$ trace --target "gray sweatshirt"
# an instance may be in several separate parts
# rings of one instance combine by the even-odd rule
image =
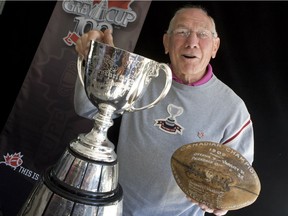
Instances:
[[[123,216],[204,216],[203,210],[189,201],[178,186],[172,174],[170,162],[173,152],[181,146],[192,142],[209,141],[224,144],[238,151],[252,164],[254,153],[254,143],[253,128],[249,113],[244,102],[234,91],[221,81],[213,74],[212,78],[204,84],[196,86],[189,86],[173,81],[172,86],[165,98],[153,108],[135,112],[123,112],[117,147],[117,153],[119,165],[119,182],[124,190],[123,211]],[[78,115],[91,119],[97,112],[95,106],[90,103],[86,96],[82,86],[77,79],[75,91],[75,110]],[[159,78],[153,79],[142,97],[136,102],[135,107],[141,107],[153,101],[159,95],[162,90],[165,77],[161,74]]]

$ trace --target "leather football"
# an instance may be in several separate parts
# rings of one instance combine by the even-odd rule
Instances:
[[[174,177],[178,185],[185,194],[192,199],[200,203],[202,203],[213,209],[236,210],[247,206],[253,203],[258,198],[261,188],[260,181],[256,172],[249,162],[237,151],[227,146],[218,143],[210,142],[197,142],[189,144],[183,145],[174,152],[171,158],[171,166]]]

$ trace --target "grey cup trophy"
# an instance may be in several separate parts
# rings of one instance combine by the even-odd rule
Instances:
[[[80,134],[76,139],[72,141],[58,162],[50,168],[48,168],[41,180],[37,184],[18,215],[27,215],[32,216],[43,215],[64,216],[62,215],[79,216],[118,216],[122,215],[123,192],[121,186],[118,182],[118,167],[117,156],[114,150],[114,144],[107,137],[108,130],[113,124],[113,115],[120,115],[126,112],[131,112],[138,111],[150,108],[154,106],[165,97],[170,89],[172,81],[172,74],[170,68],[166,65],[128,51],[99,42],[91,41],[89,53],[85,60],[79,56],[77,63],[78,74],[88,98],[98,110],[94,118],[95,121],[92,130],[86,134]],[[166,77],[166,82],[160,95],[152,102],[142,107],[134,107],[136,101],[141,99],[152,79],[158,77],[159,72],[164,72]]]

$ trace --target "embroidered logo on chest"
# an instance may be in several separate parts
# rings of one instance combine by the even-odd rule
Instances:
[[[169,104],[167,107],[167,112],[168,110],[169,115],[167,118],[163,119],[156,119],[154,125],[155,126],[156,126],[163,131],[167,133],[173,134],[177,134],[177,133],[182,135],[184,129],[181,125],[177,123],[177,119],[175,119],[183,113],[183,108],[181,107],[176,106],[172,104]]]

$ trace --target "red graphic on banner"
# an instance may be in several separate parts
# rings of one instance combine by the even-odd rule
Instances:
[[[98,0],[94,0],[93,3],[93,5],[98,4],[104,1],[108,2],[108,8],[114,7],[115,8],[129,9],[129,6],[132,1],[133,3],[133,0],[127,1],[112,1],[104,0],[100,1]]]
[[[4,156],[5,161],[0,162],[0,164],[3,163],[4,163],[9,166],[10,166],[15,169],[20,166],[23,162],[23,160],[21,158],[24,156],[20,154],[22,153],[20,152],[18,153],[13,153],[15,154],[11,155],[8,152],[6,156]]]
[[[72,46],[74,43],[75,45],[80,36],[74,32],[71,32],[69,31],[68,35],[65,37],[63,39],[67,45]]]

